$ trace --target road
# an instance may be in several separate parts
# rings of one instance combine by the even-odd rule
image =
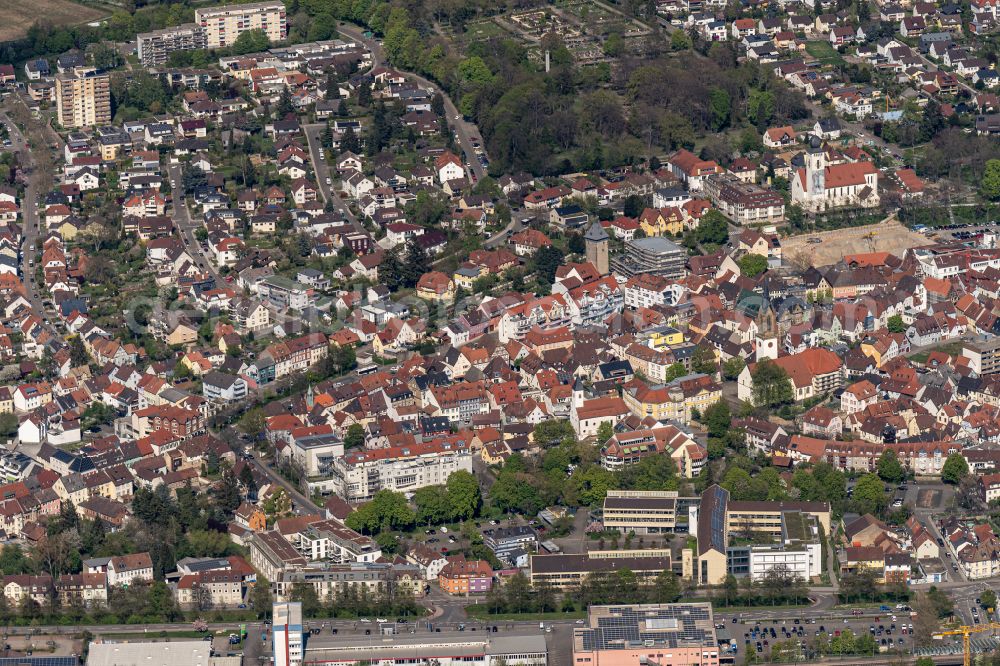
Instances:
[[[321,135],[327,125],[322,124],[310,124],[303,126],[312,165],[324,203],[332,200],[334,208],[346,218],[357,231],[363,232],[364,228],[347,205],[331,185],[327,183],[327,176],[333,183],[337,178],[323,157],[323,149]]]
[[[30,173],[22,202],[23,234],[21,253],[21,266],[26,297],[35,313],[43,318],[42,326],[59,339],[61,335],[52,324],[44,322],[48,315],[42,302],[43,296],[35,278],[35,268],[31,265],[36,254],[41,250],[39,240],[39,228],[40,220],[38,203],[41,192],[47,189],[52,174],[39,173],[25,137],[15,124],[4,111],[0,117],[8,127],[13,149],[20,151],[21,158]]]
[[[173,214],[172,219],[196,264],[215,278],[218,287],[223,286],[222,277],[217,271],[210,256],[204,250],[193,233],[198,226],[191,217],[183,187],[183,169],[179,163],[169,163],[168,169],[171,185]]]
[[[406,76],[426,88],[431,89],[442,95],[447,119],[465,155],[467,171],[471,170],[477,181],[488,175],[478,160],[473,143],[480,135],[475,124],[465,121],[448,94],[435,83],[423,77],[412,72],[405,72]],[[385,63],[384,51],[379,41],[374,39],[365,37],[362,29],[350,24],[340,23],[338,29],[340,33],[365,45],[372,53],[373,67],[379,67]]]
[[[273,469],[261,463],[257,458],[250,460],[257,469],[268,477],[272,482],[276,483],[284,489],[290,496],[296,506],[303,513],[314,515],[324,515],[324,512],[319,508],[296,488]]]

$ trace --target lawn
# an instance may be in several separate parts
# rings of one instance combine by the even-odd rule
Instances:
[[[156,641],[160,639],[178,638],[201,639],[208,635],[212,635],[211,632],[199,632],[192,630],[166,631],[152,632],[141,632],[138,626],[135,632],[104,633],[99,631],[95,632],[103,639],[121,641],[139,640],[146,641]],[[237,633],[239,628],[234,628],[230,633]],[[221,635],[228,632],[218,631],[217,634]]]
[[[463,37],[468,40],[476,40],[487,39],[493,37],[504,37],[508,36],[508,32],[494,21],[490,20],[475,23],[468,25],[467,30]]]
[[[823,41],[808,41],[806,44],[806,51],[813,57],[822,62],[830,64],[844,64],[843,58],[829,42]]]
[[[942,344],[932,349],[919,352],[909,356],[910,360],[916,363],[925,363],[932,351],[938,351],[953,356],[960,355],[965,344],[960,341],[953,341]]]
[[[5,19],[0,27],[0,42],[14,40],[23,37],[34,22],[42,17],[55,26],[61,25],[85,23],[106,16],[108,12],[97,9],[66,0],[38,0],[34,2],[24,2],[24,0],[0,0],[0,15]]]

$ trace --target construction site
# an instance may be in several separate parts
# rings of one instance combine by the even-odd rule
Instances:
[[[906,250],[915,247],[929,245],[930,241],[923,235],[907,228],[892,216],[877,224],[800,235],[781,239],[784,261],[794,265],[819,266],[833,264],[846,255],[852,254],[876,252],[890,252],[899,256]]]

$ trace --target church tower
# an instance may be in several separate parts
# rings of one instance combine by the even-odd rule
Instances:
[[[765,283],[760,307],[755,318],[758,329],[755,341],[755,360],[759,362],[765,358],[774,360],[778,358],[778,344],[780,332],[775,311],[771,306],[771,301],[768,284]]]
[[[806,180],[808,191],[811,198],[823,198],[825,193],[825,171],[826,153],[821,141],[818,137],[813,136],[810,142],[810,145],[805,156]]]
[[[609,274],[609,237],[599,222],[594,222],[588,230],[584,237],[586,248],[586,259],[596,267],[601,276]]]

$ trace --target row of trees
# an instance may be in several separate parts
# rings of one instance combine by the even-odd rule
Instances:
[[[515,614],[583,610],[592,605],[627,603],[669,603],[679,600],[682,588],[676,575],[668,571],[662,572],[650,581],[640,579],[631,570],[623,569],[612,573],[594,573],[587,576],[578,587],[561,595],[550,585],[543,583],[532,584],[524,574],[518,573],[513,576],[502,586],[494,586],[484,603],[489,614]]]
[[[135,581],[127,587],[118,586],[109,588],[108,603],[95,603],[85,606],[76,599],[67,605],[62,605],[53,593],[41,604],[27,596],[17,605],[11,604],[4,595],[0,595],[0,621],[4,624],[31,624],[40,622],[50,624],[146,624],[183,621],[185,615],[178,606],[168,586],[163,582]]]
[[[361,506],[346,519],[349,527],[363,533],[376,534],[382,531],[406,529],[418,523],[431,524],[471,519],[478,515],[481,505],[481,496],[478,482],[473,474],[460,470],[449,475],[445,485],[423,487],[414,494],[415,509],[411,507],[403,494],[386,490],[378,491],[371,501]]]
[[[720,587],[712,593],[712,600],[714,605],[735,606],[802,604],[809,602],[807,582],[783,565],[776,565],[767,571],[762,579],[754,581],[749,575],[740,579],[728,574]]]
[[[361,589],[352,585],[346,586],[340,594],[328,599],[319,599],[313,585],[298,581],[292,587],[289,593],[290,600],[301,602],[304,616],[308,618],[342,618],[419,616],[424,610],[416,604],[413,595],[408,587],[392,584],[381,584],[376,591]]]

